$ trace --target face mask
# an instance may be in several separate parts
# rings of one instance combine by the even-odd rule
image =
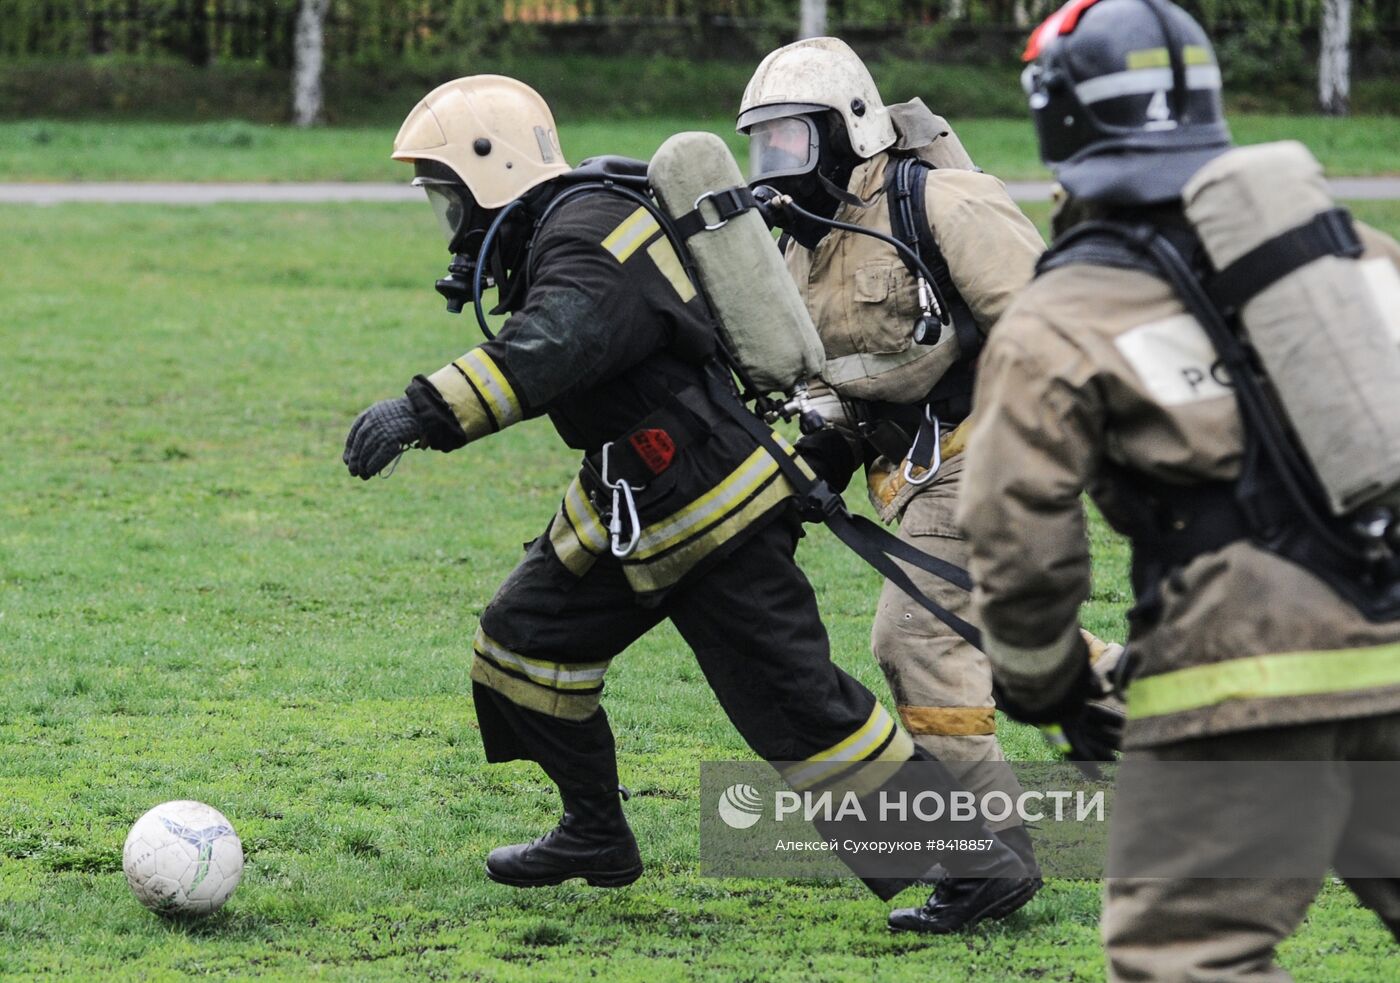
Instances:
[[[776,180],[808,174],[816,167],[819,155],[819,140],[817,128],[812,118],[804,114],[767,120],[754,124],[749,131],[750,173],[751,181],[776,186]]]

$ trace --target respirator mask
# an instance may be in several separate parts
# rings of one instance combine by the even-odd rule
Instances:
[[[497,211],[484,209],[477,204],[470,191],[450,168],[436,161],[415,160],[415,177],[411,185],[423,189],[447,242],[448,248],[454,255],[446,277],[436,281],[435,288],[447,301],[447,310],[459,314],[464,305],[473,300],[473,286],[478,264],[484,260],[480,253],[487,230]],[[494,286],[494,277],[486,275],[485,286]]]

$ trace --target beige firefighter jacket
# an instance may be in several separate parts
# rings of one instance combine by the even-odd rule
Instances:
[[[971,542],[976,613],[984,629],[985,648],[1003,685],[1035,705],[1049,705],[1062,694],[1077,672],[1077,611],[1090,591],[1090,555],[1081,496],[1086,489],[1107,514],[1126,489],[1115,485],[1109,465],[1124,466],[1167,487],[1237,477],[1243,436],[1234,396],[1215,371],[1215,350],[1165,282],[1142,272],[1073,264],[1046,273],[1020,294],[991,335],[980,366],[959,519]],[[1257,727],[1370,715],[1400,709],[1400,622],[1373,624],[1310,572],[1243,540],[1193,560],[1162,584],[1162,617],[1129,639],[1138,666],[1127,690],[1129,720],[1124,747],[1140,747]],[[1395,242],[1361,227],[1369,258],[1400,259]]]
[[[920,310],[915,281],[892,246],[871,237],[834,229],[812,251],[792,241],[784,256],[824,345],[827,362],[823,376],[843,397],[906,403],[919,403],[958,357],[958,343],[950,325],[934,345],[916,345],[912,332]],[[998,178],[970,170],[939,169],[928,172],[925,196],[927,218],[956,285],[983,331],[991,327],[1031,276],[1044,244],[1034,226],[1019,210]],[[870,204],[867,208],[842,203],[834,219],[889,234],[892,226],[884,193],[885,170],[891,156],[883,151],[854,169],[847,185],[849,192]]]

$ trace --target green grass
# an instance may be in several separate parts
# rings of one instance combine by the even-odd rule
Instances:
[[[389,159],[395,127],[325,128],[303,132],[289,127],[233,122],[196,124],[30,121],[0,123],[0,181],[407,181],[408,168]],[[1332,175],[1400,174],[1400,117],[1327,118],[1241,115],[1231,118],[1235,138],[1243,143],[1299,138],[1309,145]],[[561,140],[571,162],[606,152],[646,158],[672,133],[690,129],[709,129],[726,138],[737,157],[746,167],[747,143],[733,131],[732,117],[650,118],[626,121],[561,122]],[[953,122],[979,166],[1007,180],[1049,178],[1039,163],[1031,125],[1024,120],[955,118]]]
[[[6,463],[0,500],[0,977],[58,973],[87,979],[173,979],[196,975],[395,980],[408,975],[498,980],[639,979],[1101,980],[1097,884],[1058,881],[1022,913],[965,937],[931,940],[888,935],[882,906],[856,884],[704,879],[697,875],[698,762],[748,756],[672,631],[653,633],[613,666],[607,695],[649,872],[633,887],[612,893],[573,886],[523,892],[486,882],[480,864],[489,847],[548,828],[558,800],[533,765],[483,766],[466,676],[474,620],[519,553],[550,517],[574,463],[542,420],[451,456],[412,453],[389,481],[353,482],[338,461],[344,431],[357,410],[473,344],[470,321],[445,315],[430,285],[445,260],[425,208],[385,207],[11,207],[0,210]],[[165,924],[129,897],[118,863],[128,825],[151,804],[185,796],[209,801],[232,817],[247,847],[246,879],[226,910],[196,926]],[[1283,959],[1301,978],[1364,981],[1383,978],[1394,957],[1386,933],[1341,890],[1330,885]],[[819,531],[801,549],[829,621],[839,662],[879,692],[883,685],[866,645],[878,580]],[[1127,599],[1122,545],[1096,526],[1097,582],[1087,621],[1101,633],[1118,636]],[[1009,725],[1006,743],[1018,757],[1044,753],[1031,733]],[[1400,232],[1400,206],[1360,206],[1360,215]]]

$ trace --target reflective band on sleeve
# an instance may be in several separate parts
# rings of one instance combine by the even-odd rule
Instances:
[[[551,545],[558,560],[576,577],[583,577],[592,567],[598,556],[583,547],[578,537],[561,510],[551,521],[548,534]]]
[[[1006,675],[1017,682],[1056,678],[1067,672],[1077,676],[1078,667],[1071,668],[1067,665],[1083,644],[1078,624],[1072,622],[1057,639],[1045,645],[1029,647],[1018,646],[999,640],[985,627],[983,633],[984,650],[997,673]]]
[[[963,736],[995,735],[996,731],[995,710],[991,707],[929,707],[900,705],[898,711],[905,728],[913,735]]]
[[[647,248],[647,253],[678,295],[681,302],[686,303],[696,296],[696,290],[685,271],[669,239],[663,236],[657,239]]]
[[[581,481],[576,477],[567,490],[564,498],[563,507],[564,514],[583,548],[595,554],[601,554],[608,549],[609,544],[607,531],[599,515],[583,491]]]
[[[623,263],[654,233],[659,230],[659,223],[647,208],[640,206],[625,219],[606,237],[602,240],[602,246],[617,259],[618,263]]]
[[[1229,701],[1293,697],[1400,686],[1400,643],[1373,647],[1327,651],[1271,654],[1233,659],[1225,662],[1190,667],[1134,680],[1127,691],[1128,718],[1141,719],[1205,708]]]
[[[495,432],[494,420],[460,368],[454,362],[428,376],[428,382],[441,396],[465,433],[469,441],[481,438]]]
[[[1171,68],[1144,68],[1108,74],[1084,81],[1075,86],[1075,94],[1081,102],[1087,105],[1106,100],[1136,95],[1143,95],[1174,88]],[[1186,68],[1186,88],[1193,90],[1217,90],[1221,88],[1221,74],[1217,65],[1191,65]]]
[[[522,417],[521,405],[514,391],[493,359],[482,349],[473,349],[452,363],[461,370],[485,403],[496,422],[496,429],[503,429],[519,421]]]

